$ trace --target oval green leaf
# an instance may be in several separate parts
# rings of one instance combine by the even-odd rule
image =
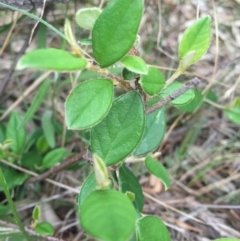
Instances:
[[[198,61],[206,52],[208,50],[211,38],[211,19],[208,15],[199,19],[185,31],[179,45],[179,56],[180,60],[184,59],[185,56],[191,52],[196,52],[194,56],[189,63],[189,65],[190,65]]]
[[[149,95],[152,96],[158,94],[165,85],[165,78],[162,72],[157,69],[153,67],[150,67],[147,75],[142,75],[140,81],[140,83],[144,91],[145,92]]]
[[[195,95],[193,99],[194,100],[192,100],[188,103],[185,105],[181,105],[177,106],[178,109],[182,111],[184,111],[190,113],[194,112],[195,111],[202,105],[203,101],[203,96],[200,91],[196,90],[194,90]]]
[[[18,63],[17,68],[18,69],[23,69],[28,67],[30,68],[34,68],[47,70],[60,71],[75,71],[80,70],[86,67],[87,63],[88,62],[84,59],[80,58],[66,51],[58,49],[50,48],[48,49],[38,49],[31,52],[27,53],[21,57]]]
[[[171,241],[171,239],[168,230],[165,225],[161,220],[154,216],[146,216],[138,220],[137,221],[136,230],[137,236],[137,240],[140,241],[158,241],[156,240],[163,241]]]
[[[92,129],[91,140],[92,152],[97,154],[106,163],[107,167],[121,161],[125,158],[134,150],[141,139],[143,133],[145,122],[144,106],[141,97],[137,91],[133,91],[127,93],[123,95],[118,98],[113,102],[112,107],[105,119],[100,123]]]
[[[145,163],[146,167],[150,173],[154,175],[162,181],[164,185],[166,190],[169,188],[170,188],[170,181],[168,173],[165,168],[160,162],[156,160],[151,157],[147,157],[145,160]]]
[[[133,205],[126,195],[122,193],[115,190],[99,190],[95,191],[89,195],[80,207],[79,211],[80,223],[82,227],[87,233],[96,238],[101,240],[108,241],[119,241],[128,240],[132,234],[134,230],[135,222],[135,210]]]
[[[38,221],[40,219],[41,215],[41,211],[39,206],[35,206],[33,211],[32,214],[32,218],[34,221]]]
[[[40,222],[42,223],[38,223],[35,228],[35,231],[39,234],[49,236],[53,235],[55,231],[54,230],[53,226],[50,223],[46,222]]]
[[[36,146],[37,150],[39,153],[43,153],[47,151],[49,148],[49,146],[45,137],[46,136],[41,136],[38,138],[39,137],[35,137],[37,138],[36,141]],[[31,140],[32,142],[36,140]]]
[[[94,57],[99,64],[103,68],[110,66],[125,56],[129,51],[135,42],[143,11],[143,0],[111,0],[98,18],[94,26],[92,34],[92,41],[93,53]]]
[[[119,172],[119,186],[121,191],[125,193],[127,192],[131,192],[135,194],[135,198],[133,202],[134,205],[139,212],[142,212],[143,207],[144,203],[144,199],[141,186],[139,183],[138,179],[135,176],[131,171],[132,170],[128,169],[124,164],[120,167]]]
[[[146,154],[151,152],[155,150],[160,144],[164,136],[166,129],[166,123],[165,112],[163,108],[162,108],[158,110],[157,110],[146,116],[146,123],[142,139],[141,141],[135,150],[133,155],[136,156],[146,155]]]
[[[97,79],[95,80],[85,81],[74,88],[68,97],[65,104],[66,120],[67,125],[69,129],[78,129],[76,130],[85,129],[94,126],[104,118],[108,112],[111,106],[113,98],[113,85],[111,81],[107,79]]]
[[[69,155],[69,152],[64,148],[59,148],[55,149],[51,151],[47,154],[46,155],[43,160],[43,164],[42,164],[44,168],[50,168],[56,164],[61,161],[67,156]]]
[[[135,73],[142,74],[144,75],[148,73],[148,67],[144,60],[138,56],[128,55],[121,59],[121,62],[125,68],[126,67],[129,70]]]
[[[193,90],[191,89],[189,90],[180,96],[175,99],[171,101],[171,104],[176,105],[184,105],[191,101],[194,98],[195,94]],[[175,81],[169,85],[160,92],[160,96],[163,98],[165,98],[182,87],[183,85],[182,83]]]
[[[90,8],[82,8],[78,10],[75,16],[75,19],[78,25],[83,28],[90,30],[92,30],[95,23],[97,19],[101,13],[101,9],[94,7]]]
[[[94,173],[91,173],[86,179],[83,184],[81,188],[80,192],[77,199],[78,205],[80,206],[91,193],[96,190],[96,186],[97,186]]]

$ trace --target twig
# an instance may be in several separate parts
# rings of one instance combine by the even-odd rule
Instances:
[[[8,32],[8,33],[0,50],[0,56],[1,56],[7,46],[10,41],[9,41],[11,37],[13,31],[16,25],[18,20],[20,17],[18,12],[14,12],[12,25],[9,31]]]
[[[40,22],[39,20],[34,26],[31,32],[31,34],[29,39],[29,43],[30,45],[34,32],[39,24]],[[41,13],[40,18],[42,19],[43,18],[46,4],[46,0],[43,0],[43,4]],[[35,7],[34,3],[32,3],[32,0],[31,2],[33,5]]]
[[[25,226],[25,231],[30,235],[38,237],[36,238],[40,238],[42,239],[38,239],[36,240],[35,238],[35,241],[39,240],[56,241],[63,241],[65,240],[53,237],[47,236],[43,236],[37,233],[31,229],[30,229],[26,227]],[[19,231],[19,227],[16,225],[12,223],[6,222],[7,221],[0,220],[0,225],[3,225],[9,228],[12,228],[14,232],[15,230]]]
[[[132,88],[129,83],[118,77],[113,75],[105,69],[102,69],[97,66],[93,65],[89,63],[86,68],[99,74],[102,76],[112,80],[114,84],[120,86],[125,89],[130,90],[132,90]]]
[[[76,154],[72,157],[69,158],[61,164],[57,166],[55,166],[49,170],[40,175],[39,175],[35,177],[31,177],[28,181],[30,183],[37,182],[45,179],[53,175],[58,173],[63,170],[75,164],[81,160],[83,158],[84,158],[87,152],[86,151],[81,153]]]
[[[204,222],[203,221],[192,216],[184,212],[173,207],[165,202],[161,201],[161,200],[156,198],[145,192],[143,192],[143,195],[153,201],[172,211],[189,218],[190,219],[202,224],[204,224]]]
[[[149,114],[162,107],[178,97],[186,92],[191,89],[196,87],[200,82],[200,79],[196,77],[186,82],[183,87],[176,91],[171,94],[164,99],[163,99],[152,106],[146,110],[146,114]]]

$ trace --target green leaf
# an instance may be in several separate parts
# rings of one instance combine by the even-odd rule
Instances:
[[[51,48],[47,49],[38,49],[33,51],[26,54],[22,57],[20,59],[17,66],[17,69],[23,69],[28,67],[33,68],[48,70],[61,71],[77,71],[85,68],[88,62],[84,59],[77,57],[70,53],[63,50]]]
[[[79,206],[82,205],[82,204],[85,200],[92,192],[96,190],[96,186],[97,186],[95,178],[94,173],[91,173],[85,180],[82,186],[79,194],[78,197],[77,201]]]
[[[4,143],[0,143],[0,149],[3,150],[7,150],[11,147],[14,142],[12,139],[6,139],[2,142]]]
[[[207,93],[207,94],[205,98],[213,102],[217,103],[218,102],[218,98],[216,93],[211,90],[210,89]]]
[[[43,84],[41,85],[34,98],[30,106],[25,114],[23,119],[19,127],[23,127],[33,116],[38,109],[44,99],[46,95],[49,90],[49,88],[51,84],[51,80],[45,80]]]
[[[56,164],[61,161],[66,157],[69,156],[69,152],[64,148],[59,148],[55,149],[51,151],[46,155],[45,156],[43,160],[43,164],[42,164],[45,169],[50,168]]]
[[[72,52],[77,53],[78,57],[82,58],[81,49],[78,44],[74,34],[72,30],[71,24],[69,20],[67,19],[65,19],[64,30],[65,35],[67,39],[67,41],[71,47],[72,51]]]
[[[54,127],[52,121],[52,111],[46,110],[42,117],[41,123],[42,121],[42,126],[44,134],[45,137],[48,144],[51,148],[54,148],[56,144],[55,141],[55,132]]]
[[[35,206],[32,214],[32,217],[34,221],[38,221],[39,220],[41,215],[40,208],[39,206]]]
[[[17,113],[15,112],[13,112],[10,117],[10,119],[7,124],[6,131],[6,135],[7,139],[11,139],[14,141],[12,145],[11,146],[12,151],[17,154],[20,154],[23,149],[25,143],[26,137],[26,133],[23,127],[22,128],[18,128],[19,124],[20,126],[21,121]]]
[[[125,56],[129,51],[135,42],[143,11],[143,0],[111,0],[101,14],[97,20],[94,26],[92,34],[93,48],[93,53],[94,57],[99,64],[103,68],[110,66]]]
[[[46,152],[49,148],[48,142],[47,141],[45,137],[46,136],[43,136],[39,137],[36,143],[37,150],[41,153],[42,153]]]
[[[101,13],[101,9],[94,7],[90,8],[83,8],[78,10],[75,16],[75,19],[78,25],[83,28],[90,30],[92,30],[95,23],[97,19]]]
[[[135,150],[133,154],[133,155],[138,156],[145,155],[155,150],[160,144],[165,134],[166,128],[166,121],[165,112],[163,108],[160,109],[155,111],[146,116],[146,123],[142,139],[141,141]]]
[[[137,221],[136,229],[137,235],[137,240],[140,241],[158,241],[156,240],[163,241],[171,241],[171,239],[168,230],[165,225],[161,220],[154,216],[146,216],[138,220]]]
[[[191,52],[196,52],[194,56],[189,63],[189,65],[190,65],[198,61],[206,52],[208,50],[211,38],[211,19],[208,15],[199,19],[191,26],[185,31],[179,45],[179,56],[180,60],[184,59],[185,56]]]
[[[131,81],[135,79],[136,74],[130,71],[126,68],[123,68],[122,72],[122,76],[124,80]]]
[[[95,153],[103,159],[107,166],[115,164],[121,161],[129,155],[135,148],[141,139],[143,133],[145,121],[144,107],[142,101],[141,97],[137,91],[131,91],[121,96],[114,101],[111,109],[108,114],[104,120],[92,129],[91,140],[92,152]]]
[[[85,129],[93,126],[100,122],[106,115],[108,113],[112,103],[113,97],[113,84],[110,80],[106,79],[97,79],[95,80],[85,81],[74,88],[68,97],[65,104],[66,118],[66,122],[69,129]]]
[[[131,192],[135,194],[135,196],[134,205],[139,212],[142,212],[143,207],[144,203],[144,199],[141,186],[140,185],[137,178],[135,176],[124,164],[120,167],[119,172],[119,182],[120,190],[125,193],[126,192]]]
[[[146,167],[150,173],[154,175],[162,181],[164,185],[166,190],[169,188],[170,188],[170,181],[168,173],[165,168],[160,162],[156,160],[151,157],[147,157],[145,160],[145,163]]]
[[[9,189],[11,189],[17,186],[22,185],[25,180],[30,176],[23,173],[16,171],[12,169],[4,168],[2,168],[2,170],[4,173],[5,178]],[[0,187],[0,191],[3,191],[3,187],[1,185]]]
[[[140,83],[144,91],[145,92],[149,95],[152,96],[158,94],[165,85],[165,78],[162,72],[157,69],[153,67],[150,67],[147,75],[142,75],[140,79]]]
[[[193,99],[194,100],[192,100],[188,103],[185,105],[181,105],[177,106],[178,109],[182,111],[184,111],[190,113],[194,112],[195,111],[202,105],[203,101],[203,96],[200,91],[196,90],[194,90],[195,95]]]
[[[234,106],[228,109],[225,109],[224,112],[228,118],[230,120],[234,123],[236,124],[240,124],[240,105],[235,105],[237,106]]]
[[[180,69],[184,70],[191,65],[193,60],[194,60],[194,58],[196,55],[196,51],[191,51],[187,53],[180,61]]]
[[[171,100],[171,104],[176,105],[184,105],[191,101],[194,98],[195,94],[193,90],[191,89],[186,92],[172,101]],[[169,97],[168,96],[182,87],[184,85],[181,83],[176,81],[170,84],[160,92],[160,96],[163,98]]]
[[[134,230],[135,218],[135,210],[131,202],[126,195],[122,193],[115,190],[98,190],[91,193],[80,207],[79,213],[80,221],[82,227],[87,233],[96,238],[106,241],[119,241],[128,240],[132,234]]]
[[[35,231],[39,234],[49,236],[53,235],[55,231],[54,230],[53,226],[50,223],[46,222],[40,222],[42,223],[38,223],[35,228]]]
[[[11,211],[10,207],[6,205],[0,204],[0,217],[10,212]]]
[[[121,59],[121,62],[125,68],[126,67],[129,70],[135,73],[141,74],[145,74],[144,75],[148,73],[148,67],[144,60],[138,56],[128,55]]]
[[[108,189],[111,183],[109,179],[108,171],[106,166],[102,159],[98,156],[95,154],[93,154],[93,164],[95,177],[97,185],[97,187],[96,188],[100,190]]]
[[[35,170],[37,166],[41,166],[42,162],[42,158],[43,159],[41,155],[35,151],[31,151],[24,153],[21,157],[21,164],[22,166],[27,168],[29,169],[33,169]]]
[[[129,199],[132,203],[133,202],[135,201],[135,194],[133,192],[127,191],[126,190],[125,194]]]

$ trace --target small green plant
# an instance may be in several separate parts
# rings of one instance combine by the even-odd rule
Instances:
[[[211,19],[208,15],[200,18],[186,30],[179,44],[179,66],[174,74],[166,81],[162,72],[156,68],[148,65],[143,59],[131,53],[139,41],[138,31],[143,12],[144,5],[143,0],[111,0],[103,10],[96,8],[80,9],[76,14],[76,21],[79,26],[92,31],[91,39],[76,39],[72,32],[70,22],[66,19],[65,26],[65,35],[61,34],[71,46],[71,53],[60,49],[38,49],[24,55],[18,63],[17,69],[31,68],[54,71],[75,73],[86,69],[97,73],[98,77],[90,80],[86,80],[73,87],[65,103],[65,119],[68,130],[90,132],[90,137],[86,141],[87,150],[92,154],[90,159],[94,170],[86,179],[77,198],[79,218],[81,226],[87,234],[99,240],[110,241],[120,241],[129,240],[133,241],[158,240],[166,241],[171,240],[165,224],[158,218],[154,216],[146,216],[141,214],[144,203],[144,198],[142,190],[137,178],[124,162],[127,157],[144,157],[147,170],[161,180],[167,190],[170,186],[170,179],[165,168],[154,156],[154,152],[161,142],[165,134],[166,122],[164,106],[168,103],[184,111],[193,112],[202,104],[202,93],[192,90],[200,81],[196,78],[184,83],[175,80],[184,73],[187,68],[198,61],[207,51],[210,43],[211,35],[210,31]],[[31,138],[26,143],[25,125],[33,116],[42,102],[48,90],[55,83],[47,78],[40,87],[29,109],[22,119],[15,113],[12,114],[7,127],[6,137],[2,142],[0,150],[1,156],[13,160],[23,156],[23,146],[32,146]],[[56,148],[54,134],[55,130],[52,121],[52,112],[46,111],[43,115],[41,121],[44,132],[33,134],[37,136],[36,147],[37,153],[28,152],[22,159],[22,165],[37,170],[47,170],[66,157],[72,155],[64,148]],[[54,231],[49,224],[39,223],[39,210],[37,206],[33,213],[33,222],[32,227],[40,234],[51,235]],[[23,175],[8,183],[9,188],[24,182],[29,176]],[[121,76],[112,74],[115,65],[122,66]],[[92,47],[93,56],[83,51],[84,44]],[[125,92],[121,95],[115,90],[120,88]],[[226,114],[231,118],[232,114],[226,110]],[[30,162],[33,155],[36,162]],[[53,150],[46,152],[50,146]]]

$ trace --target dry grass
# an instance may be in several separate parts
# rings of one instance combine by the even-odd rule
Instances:
[[[176,109],[168,108],[168,132],[158,151],[162,153],[160,159],[167,167],[171,176],[172,184],[171,189],[163,193],[161,183],[146,174],[142,167],[141,163],[135,166],[145,193],[145,200],[144,213],[157,215],[163,220],[170,230],[173,241],[204,241],[211,240],[221,237],[231,237],[240,238],[240,135],[239,126],[229,122],[221,109],[208,103],[194,114],[182,114]],[[190,68],[182,80],[187,80],[195,76],[201,77],[202,82],[198,90],[205,91],[211,89],[218,96],[218,105],[226,105],[239,96],[240,90],[239,60],[240,34],[239,30],[240,24],[239,18],[240,10],[239,1],[207,1],[187,0],[183,1],[171,0],[145,0],[146,7],[140,30],[142,44],[139,50],[141,56],[150,64],[155,65],[164,71],[166,76],[171,76],[171,69],[177,68],[177,43],[182,32],[199,16],[209,14],[212,18],[212,36],[211,47],[202,60]],[[56,237],[74,241],[81,240],[87,240],[79,227],[74,206],[77,189],[82,183],[88,171],[88,166],[75,172],[63,172],[54,177],[55,183],[50,186],[45,182],[41,183],[42,187],[42,195],[36,197],[31,186],[25,185],[26,192],[22,200],[16,202],[22,218],[29,226],[32,207],[39,203],[40,197],[43,211],[47,213],[45,219],[56,226]],[[26,17],[19,22],[22,15],[8,12],[0,14],[0,29],[4,29],[10,23],[10,28],[0,34],[0,79],[4,80],[13,62],[34,25],[33,21]],[[35,73],[28,71],[14,71],[8,83],[1,96],[1,113],[6,115],[6,109],[11,108],[18,111],[25,111],[27,106],[31,101],[36,90]],[[99,5],[99,1],[83,2],[71,3],[67,11],[61,5],[49,11],[47,18],[50,23],[62,29],[65,12],[72,20],[75,10],[83,6]],[[63,87],[60,96],[54,96],[53,102],[46,101],[43,108],[55,108],[58,120],[63,123],[63,101],[66,97],[70,87]],[[61,40],[48,30],[47,46],[61,47]],[[75,137],[66,146],[71,150],[81,150],[83,144]],[[36,47],[38,38],[33,38],[32,42],[27,51]],[[27,95],[14,105],[15,102],[23,93]],[[27,126],[29,132],[38,125],[36,124]],[[66,187],[60,188],[57,183],[63,183]],[[8,115],[2,121],[7,122]],[[26,91],[32,86],[31,92]],[[39,116],[44,109],[38,112]],[[64,75],[62,79],[68,79]]]

